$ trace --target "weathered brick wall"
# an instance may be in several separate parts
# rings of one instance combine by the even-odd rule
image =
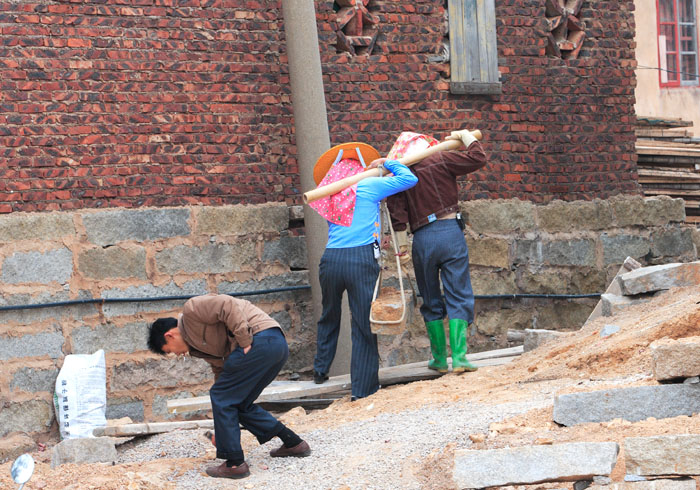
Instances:
[[[280,2],[129,0],[117,3],[86,0],[34,0],[0,3],[0,212],[201,204],[210,205],[271,202],[299,203],[301,192],[294,149],[293,128]],[[632,1],[587,0],[580,15],[588,36],[578,61],[546,57],[544,1],[506,0],[496,2],[499,61],[504,94],[496,96],[458,96],[449,94],[449,63],[429,62],[428,57],[439,53],[445,30],[443,0],[370,1],[370,8],[379,18],[380,35],[373,55],[354,57],[336,51],[332,0],[315,2],[332,142],[368,141],[385,153],[402,130],[413,130],[441,137],[457,127],[479,127],[484,133],[491,164],[464,182],[462,198],[520,198],[536,202],[585,199],[637,192],[633,123],[634,66]]]
[[[157,317],[177,314],[185,299],[137,302],[94,303],[15,310],[7,307],[96,298],[136,299],[193,295],[211,292],[236,293],[309,285],[304,239],[294,233],[300,209],[272,203],[259,205],[208,206],[99,210],[47,213],[14,213],[0,218],[0,439],[14,432],[38,433],[56,429],[52,401],[53,386],[65,356],[106,350],[108,417],[155,421],[174,417],[166,411],[166,400],[205,394],[214,379],[207,364],[200,360],[164,358],[146,351],[147,325]],[[566,203],[559,200],[543,206],[520,200],[478,200],[461,203],[466,218],[472,281],[476,295],[578,294],[603,292],[627,255],[647,264],[696,260],[700,237],[695,227],[684,225],[684,205],[680,199],[630,197]],[[582,326],[598,299],[510,298],[477,299],[476,319],[468,340],[472,351],[508,347],[507,331],[529,328],[569,330]],[[315,348],[315,334],[309,289],[245,296],[279,321],[289,340],[291,355],[284,371],[310,374]],[[418,310],[404,334],[379,337],[382,366],[422,361],[429,357],[429,342]]]

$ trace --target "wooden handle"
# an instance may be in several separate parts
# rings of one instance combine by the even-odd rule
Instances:
[[[328,185],[311,190],[303,194],[303,200],[306,204],[340,192],[366,178],[379,176],[379,169],[373,168],[352,176],[337,181]],[[410,166],[421,161],[436,152],[454,150],[464,147],[460,140],[446,140],[436,145],[400,158],[398,162],[406,166]],[[475,130],[470,132],[478,140],[482,140],[482,134],[480,130]]]

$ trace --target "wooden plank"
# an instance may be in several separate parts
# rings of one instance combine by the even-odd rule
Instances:
[[[274,381],[264,390],[256,402],[264,402],[321,395],[351,388],[350,374],[332,377],[323,384],[316,384],[312,381]],[[427,368],[428,360],[416,363],[382,368],[379,371],[380,384],[384,386],[400,383],[435,378],[441,376],[441,374]],[[511,361],[523,352],[522,345],[509,348],[470,354],[466,357],[478,367],[501,365]],[[167,410],[171,413],[181,413],[202,410],[207,410],[211,408],[210,398],[206,396],[183,399],[176,399],[167,401]]]
[[[114,426],[98,427],[93,430],[93,436],[123,437],[128,437],[168,432],[176,430],[185,430],[206,428],[210,429],[214,427],[213,420],[208,419],[206,420],[170,422],[140,423]]]
[[[637,125],[651,126],[662,127],[693,127],[693,121],[686,121],[679,118],[665,118],[653,116],[641,116],[637,115]]]
[[[666,129],[644,128],[636,128],[635,133],[638,138],[687,138],[692,136],[692,133],[688,130]]]

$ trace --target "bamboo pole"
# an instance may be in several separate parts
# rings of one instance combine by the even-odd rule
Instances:
[[[380,176],[380,171],[376,167],[363,172],[337,181],[328,185],[311,190],[303,194],[303,200],[306,204],[340,192],[366,178]],[[410,166],[421,161],[436,152],[454,150],[464,147],[460,140],[447,140],[436,145],[412,154],[405,156],[397,161],[403,165]],[[473,130],[472,133],[477,140],[482,140],[482,133],[478,130]]]

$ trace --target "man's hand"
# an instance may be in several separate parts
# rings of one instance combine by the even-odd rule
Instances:
[[[246,354],[251,350],[252,346],[252,344],[244,348],[243,349],[244,354]]]
[[[467,149],[473,142],[477,140],[470,131],[465,129],[466,130],[452,131],[450,135],[445,138],[447,140],[460,140]]]

